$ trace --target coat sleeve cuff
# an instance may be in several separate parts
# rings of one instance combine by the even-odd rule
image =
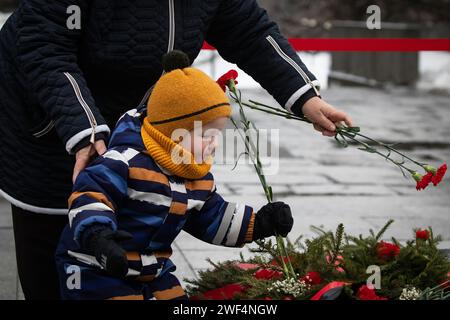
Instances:
[[[316,94],[315,90],[311,89],[304,94],[298,99],[295,102],[292,106],[290,111],[296,115],[301,117],[305,117],[304,116],[302,109],[304,104],[310,99],[314,97],[318,97],[321,98],[321,96]]]
[[[90,137],[92,133],[92,128],[81,131],[68,140],[66,144],[66,151],[70,154],[75,154],[76,152],[90,144]],[[110,131],[109,127],[106,125],[101,125],[96,128],[95,141],[102,139],[106,141],[109,135]]]
[[[83,138],[80,142],[73,147],[71,151],[75,155],[78,151],[87,146],[90,145],[90,136]],[[105,146],[107,144],[108,140],[108,133],[106,132],[95,133],[95,141],[103,140],[105,142]]]
[[[253,211],[250,218],[249,224],[247,228],[247,231],[244,238],[244,243],[249,243],[253,242],[254,225],[255,219],[255,214]]]

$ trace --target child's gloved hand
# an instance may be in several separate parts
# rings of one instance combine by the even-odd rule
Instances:
[[[265,205],[256,213],[255,218],[253,236],[253,240],[257,240],[272,236],[277,234],[286,237],[291,230],[293,225],[293,220],[290,208],[288,205],[283,202],[273,202]]]
[[[97,260],[109,274],[115,277],[121,278],[125,277],[128,272],[128,262],[125,250],[118,244],[133,238],[131,234],[125,231],[117,230],[119,231],[114,231],[110,228],[106,226],[100,226],[96,225],[86,230],[87,234],[82,241],[82,246],[89,251],[93,253]]]

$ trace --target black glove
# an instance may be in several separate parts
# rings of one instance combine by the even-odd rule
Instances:
[[[121,242],[133,239],[131,234],[125,231],[117,230],[119,231],[113,231],[110,227],[103,225],[93,225],[84,231],[81,241],[82,247],[84,248],[93,254],[104,269],[112,276],[120,278],[124,278],[128,272],[128,262],[125,250],[118,244]]]
[[[282,202],[273,202],[265,205],[256,213],[255,218],[253,236],[253,240],[257,240],[276,235],[280,235],[284,237],[291,231],[293,224],[293,220],[290,208],[288,205]]]

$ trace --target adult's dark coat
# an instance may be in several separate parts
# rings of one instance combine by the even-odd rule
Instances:
[[[193,62],[201,50],[204,39],[217,48],[222,57],[243,69],[265,88],[281,105],[295,112],[300,112],[301,106],[308,98],[317,95],[317,80],[307,69],[287,41],[280,33],[276,24],[269,19],[265,11],[257,5],[256,0],[126,0],[24,0],[2,28],[0,42],[0,193],[17,206],[34,212],[49,213],[65,213],[72,185],[71,179],[75,152],[88,144],[91,138],[106,138],[122,113],[137,106],[162,73],[161,57],[172,49],[183,50]],[[81,29],[69,28],[74,21],[69,19],[79,8],[81,13]]]

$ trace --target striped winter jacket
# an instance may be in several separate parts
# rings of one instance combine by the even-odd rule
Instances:
[[[218,194],[211,173],[198,180],[187,180],[171,175],[154,161],[146,151],[140,133],[141,124],[145,114],[145,109],[138,110],[134,109],[126,113],[119,121],[111,138],[108,150],[103,156],[99,156],[91,165],[81,172],[75,183],[69,201],[69,227],[63,233],[63,252],[69,251],[71,256],[90,264],[95,264],[92,258],[86,260],[86,254],[79,246],[79,240],[83,231],[93,223],[107,224],[114,229],[126,230],[133,235],[133,239],[122,244],[128,255],[131,274],[148,275],[157,272],[162,273],[173,269],[173,265],[169,258],[171,251],[171,244],[180,232],[184,230],[199,239],[215,245],[241,247],[246,243],[252,241],[254,220],[255,214],[250,206],[227,202]]]

